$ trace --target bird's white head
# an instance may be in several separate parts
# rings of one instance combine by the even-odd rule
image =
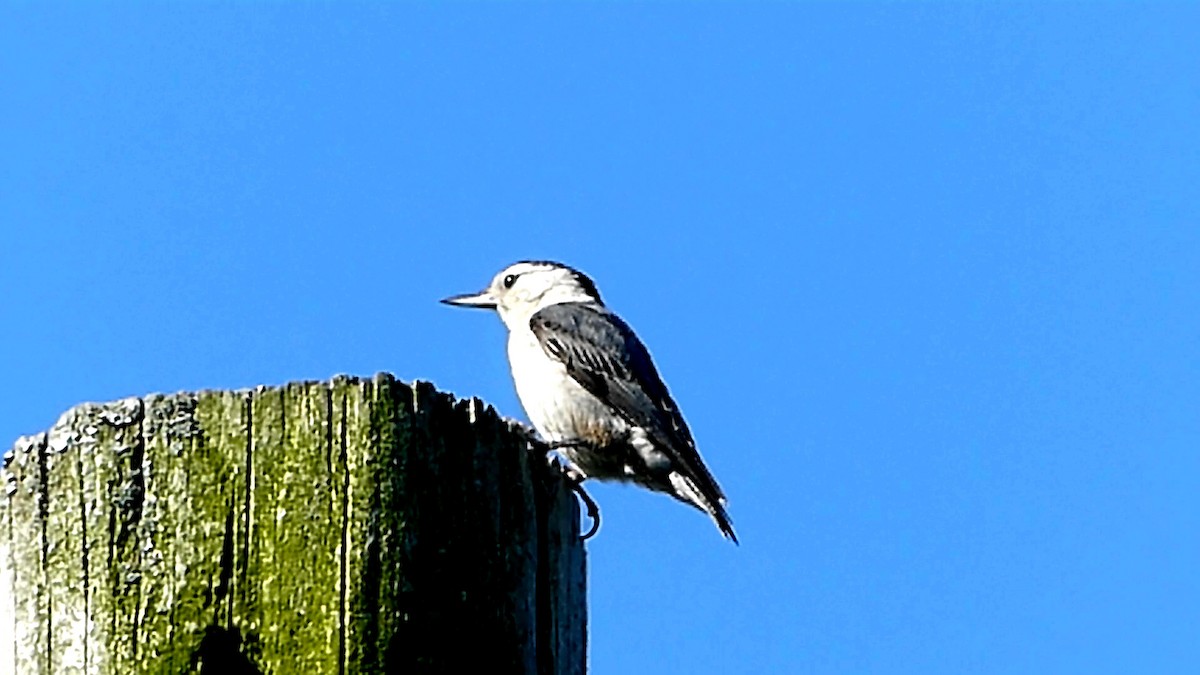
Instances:
[[[495,309],[510,329],[520,325],[528,326],[528,321],[536,311],[550,305],[571,302],[590,303],[603,306],[599,293],[591,279],[582,273],[564,264],[547,261],[523,261],[512,264],[498,273],[484,290],[478,293],[456,296],[444,299],[443,303],[458,306]]]

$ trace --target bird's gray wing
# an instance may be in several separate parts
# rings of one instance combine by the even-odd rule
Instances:
[[[531,317],[530,326],[544,350],[550,357],[563,363],[572,378],[632,424],[644,429],[656,446],[670,456],[676,468],[693,480],[707,499],[718,505],[724,502],[724,494],[698,454],[691,434],[678,408],[661,380],[646,348],[625,322],[605,309],[582,303],[563,303],[544,307]]]

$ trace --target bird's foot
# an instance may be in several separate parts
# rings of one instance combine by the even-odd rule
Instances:
[[[600,513],[598,505],[582,486],[585,476],[572,467],[564,466],[563,473],[573,491],[586,508],[588,516],[592,523],[588,531],[580,536],[580,540],[588,540],[598,532],[600,525]]]
[[[526,430],[525,439],[529,444],[532,449],[547,453],[562,449],[587,447],[588,444],[582,441],[569,440],[549,442],[543,439],[534,430]]]
[[[556,462],[553,454],[549,459],[550,466],[557,466],[570,487],[584,506],[588,516],[591,521],[591,525],[587,532],[581,535],[580,540],[588,540],[597,533],[600,527],[600,511],[598,505],[583,487],[582,483],[587,477],[585,473],[572,463],[564,458],[562,462]]]
[[[600,513],[598,505],[582,486],[583,481],[587,478],[586,474],[567,458],[557,454],[550,454],[557,450],[576,447],[584,447],[586,443],[579,441],[561,441],[547,442],[530,429],[525,435],[526,440],[529,444],[531,449],[548,454],[547,461],[550,466],[558,466],[573,491],[583,504],[592,523],[588,531],[581,536],[581,540],[587,540],[598,532],[600,525]],[[561,461],[555,460],[561,457]]]

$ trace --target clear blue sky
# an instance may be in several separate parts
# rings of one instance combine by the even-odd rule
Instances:
[[[595,486],[605,526],[589,547],[593,673],[1193,673],[1200,658],[1200,15],[1197,5],[762,4],[639,4],[384,6],[214,4],[43,8],[28,4],[0,9],[0,368],[0,444],[47,427],[70,405],[159,391],[238,387],[384,370],[485,399],[518,417],[498,319],[436,304],[445,295],[476,290],[506,263],[531,257],[565,260],[594,276],[610,304],[641,332],[727,493],[743,546],[728,545],[705,517],[666,498],[619,486]]]

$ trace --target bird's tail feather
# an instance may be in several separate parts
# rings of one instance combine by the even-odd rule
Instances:
[[[725,501],[722,497],[709,498],[700,491],[693,480],[677,472],[672,471],[670,475],[670,480],[675,492],[675,496],[681,500],[692,505],[708,514],[724,536],[736,545],[739,541],[733,528],[732,522],[725,508]]]

